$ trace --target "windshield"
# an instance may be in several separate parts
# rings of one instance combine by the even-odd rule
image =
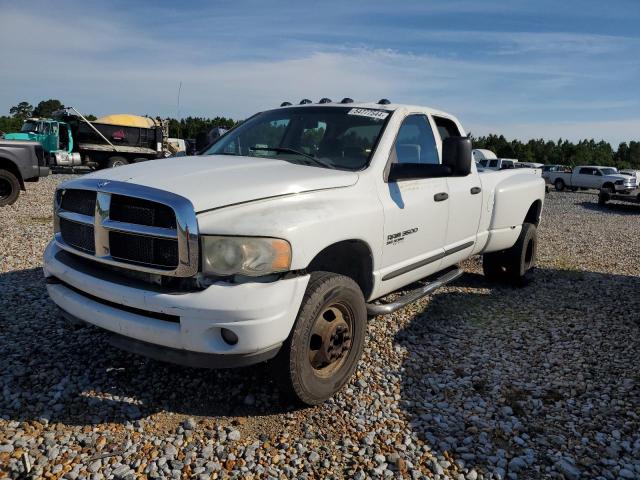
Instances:
[[[350,170],[359,170],[367,166],[390,112],[385,110],[344,107],[295,107],[268,111],[255,115],[224,136],[206,151],[205,155],[221,154],[276,158],[288,161],[321,167]]]
[[[21,128],[21,132],[36,132],[36,134],[39,130],[38,126],[38,122],[32,121],[25,121]]]
[[[617,174],[617,170],[614,168],[603,168],[599,170],[601,171],[603,175],[610,175]]]

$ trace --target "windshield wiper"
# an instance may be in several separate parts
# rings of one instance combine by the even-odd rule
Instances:
[[[327,168],[334,168],[333,166],[315,157],[304,152],[289,148],[285,147],[250,147],[249,150],[254,151],[273,151],[281,153],[287,153],[296,154],[304,157],[314,162],[316,165]]]

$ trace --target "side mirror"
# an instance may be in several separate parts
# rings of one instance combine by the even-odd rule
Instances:
[[[457,176],[468,176],[471,172],[472,150],[471,141],[469,137],[452,136],[447,138],[443,142],[442,161],[442,165],[447,166],[451,169],[452,175]]]
[[[443,177],[451,176],[452,171],[448,166],[437,164],[405,163],[392,163],[390,166],[387,178],[387,182],[394,182],[404,180]]]

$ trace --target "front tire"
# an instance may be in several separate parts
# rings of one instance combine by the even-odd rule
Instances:
[[[108,159],[107,166],[109,168],[114,168],[122,166],[125,166],[129,164],[129,162],[126,158],[119,156],[113,156]]]
[[[610,197],[609,193],[606,191],[602,190],[599,192],[598,199],[598,204],[601,206],[605,206]]]
[[[524,223],[520,234],[515,244],[511,248],[501,251],[488,253],[483,255],[483,270],[485,277],[492,281],[506,283],[517,286],[523,286],[528,283],[531,271],[535,265],[537,249],[537,229],[534,224]]]
[[[362,354],[367,325],[366,305],[362,291],[353,280],[345,276],[327,272],[313,272],[311,276],[299,313],[291,333],[278,355],[276,370],[283,393],[298,402],[309,405],[316,405],[325,401],[342,388],[352,375]]]
[[[602,190],[608,193],[607,194],[611,195],[615,193],[615,188],[613,184],[609,183],[608,183],[604,185],[603,186],[601,190]]]
[[[5,170],[0,170],[0,207],[11,205],[18,199],[20,191],[20,183],[16,175],[9,171]]]

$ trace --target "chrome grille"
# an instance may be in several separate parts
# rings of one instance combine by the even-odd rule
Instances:
[[[143,199],[127,197],[120,195],[113,195],[111,199],[110,212],[110,219],[112,220],[150,226],[174,229],[176,228],[176,221],[174,212],[170,207]]]
[[[86,179],[79,179],[64,184],[56,194],[54,223],[56,243],[63,249],[99,262],[145,272],[184,277],[195,275],[198,270],[198,250],[197,223],[193,206],[187,199],[168,192],[123,182]]]
[[[61,198],[61,209],[71,212],[77,213],[89,216],[93,216],[95,211],[96,195],[95,191],[69,189],[65,191]]]
[[[95,253],[94,232],[93,226],[75,222],[62,218],[60,220],[60,233],[65,242],[75,248],[93,254]]]
[[[149,265],[155,265],[165,268],[170,267],[175,269],[178,265],[178,249],[176,240],[163,239],[129,234],[112,230],[109,234],[109,240],[111,251],[111,256],[117,259]]]

